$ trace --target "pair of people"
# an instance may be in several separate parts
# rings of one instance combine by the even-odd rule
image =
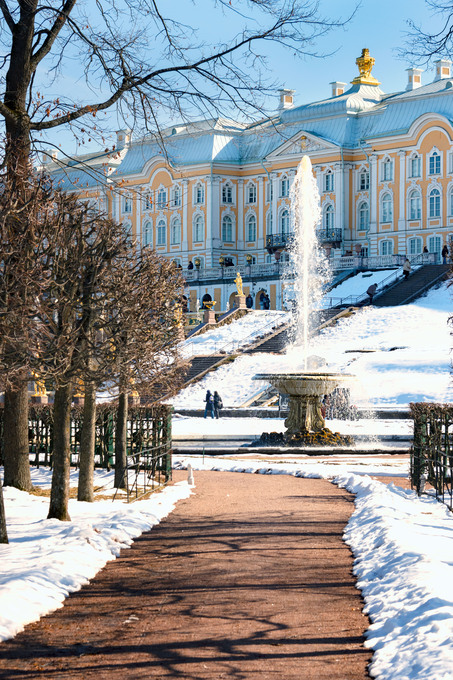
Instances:
[[[212,418],[216,418],[218,419],[220,415],[220,411],[223,407],[223,403],[221,397],[216,390],[213,395],[210,390],[207,390],[205,398],[205,409],[204,418],[207,418],[208,414],[210,414]]]

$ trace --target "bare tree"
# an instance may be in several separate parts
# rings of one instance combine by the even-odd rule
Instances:
[[[400,51],[401,56],[412,59],[416,63],[422,64],[427,64],[432,61],[434,57],[446,57],[451,58],[453,51],[453,2],[446,0],[425,0],[426,6],[431,10],[433,19],[431,23],[432,30],[428,30],[412,20],[408,21],[409,29],[404,47]]]
[[[0,479],[0,544],[8,543],[8,538],[7,531],[5,510],[4,506],[3,491],[3,487]]]

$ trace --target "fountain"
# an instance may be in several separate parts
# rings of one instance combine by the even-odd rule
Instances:
[[[272,436],[263,434],[259,443],[281,443],[289,445],[349,445],[353,443],[350,437],[331,432],[325,425],[322,398],[330,394],[342,383],[353,378],[351,375],[327,372],[324,365],[320,370],[315,362],[308,357],[308,346],[314,309],[318,309],[323,290],[323,284],[330,279],[330,271],[327,258],[318,243],[316,229],[321,217],[319,194],[309,157],[304,155],[299,165],[291,193],[291,209],[295,235],[291,251],[294,273],[294,287],[296,302],[293,350],[300,351],[304,370],[299,372],[260,374],[254,376],[254,380],[266,380],[282,394],[289,396],[289,414],[285,421],[286,434]]]

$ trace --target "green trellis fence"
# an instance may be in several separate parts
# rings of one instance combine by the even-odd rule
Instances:
[[[412,403],[410,407],[414,423],[414,437],[411,452],[411,486],[420,494],[432,490],[438,500],[444,503],[452,510],[453,504],[453,404],[421,403]]]
[[[158,405],[153,407],[129,406],[128,421],[128,455],[132,456],[144,450],[157,450],[160,457],[164,456],[162,465],[171,472],[171,422],[172,406]],[[29,414],[29,454],[30,464],[50,466],[52,462],[53,434],[53,410],[51,406],[43,405],[32,405]],[[116,407],[110,404],[98,405],[97,412],[95,450],[95,466],[107,469],[114,466],[114,425],[116,413]],[[77,466],[79,459],[82,418],[82,406],[72,408],[70,445],[71,451],[71,465]],[[3,408],[0,408],[0,463],[3,463]]]

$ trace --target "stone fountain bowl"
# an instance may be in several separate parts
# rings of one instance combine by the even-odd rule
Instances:
[[[286,373],[266,373],[254,375],[253,379],[269,382],[281,393],[291,396],[309,397],[322,396],[330,393],[343,382],[354,378],[355,376],[351,374],[319,372],[308,371],[310,372]]]

